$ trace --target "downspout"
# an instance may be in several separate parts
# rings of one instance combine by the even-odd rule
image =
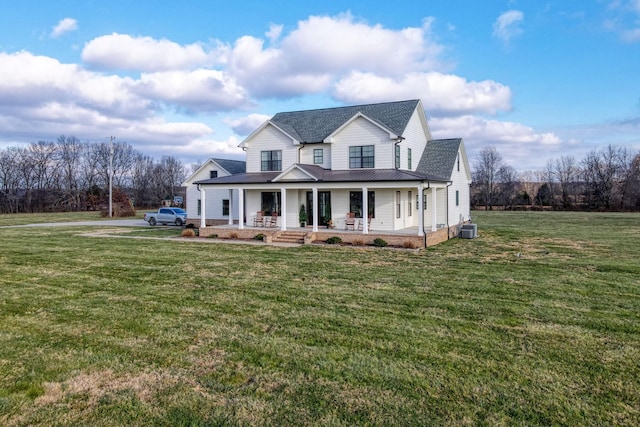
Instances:
[[[449,188],[453,183],[453,181],[449,181],[449,182],[446,187],[446,217],[447,237],[448,235],[447,240],[449,240],[449,213]]]
[[[430,182],[431,181],[427,180],[427,187],[422,189],[422,193],[420,194],[419,205],[420,203],[419,208],[422,212],[422,226],[424,234],[423,238],[424,242],[423,246],[427,249],[427,234],[425,226],[424,202],[425,193],[424,192],[425,190],[430,188]]]
[[[394,150],[392,154],[394,160],[394,164],[395,162],[395,147],[402,142],[405,138],[401,136],[397,136],[395,139],[394,146]],[[400,166],[396,169],[401,169],[401,163],[400,161]],[[395,166],[395,164],[393,165]]]
[[[200,193],[201,192],[200,185],[199,183],[196,183],[196,187],[198,192]],[[202,217],[202,206],[201,208],[200,217]],[[201,196],[200,199],[201,201]]]
[[[304,149],[304,145],[301,144],[299,148],[298,147],[297,156],[297,163],[301,163],[301,151],[303,147]]]

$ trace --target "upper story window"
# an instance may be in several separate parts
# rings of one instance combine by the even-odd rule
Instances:
[[[458,154],[457,159],[457,170],[459,173],[460,169],[460,154]]]
[[[398,169],[400,168],[401,164],[401,150],[399,145],[395,145],[395,168]]]
[[[412,170],[412,152],[411,148],[408,148],[407,154],[407,158],[408,166],[407,165],[408,170]]]
[[[218,176],[218,171],[216,170],[211,170],[210,173],[210,178],[217,178]]]
[[[272,151],[261,151],[261,171],[282,171],[282,150],[274,150]]]
[[[314,149],[313,152],[313,160],[314,164],[322,164],[323,162],[323,154],[324,150],[322,149]]]
[[[367,146],[353,146],[349,147],[349,168],[373,168],[375,165],[375,151],[373,145],[369,145]]]

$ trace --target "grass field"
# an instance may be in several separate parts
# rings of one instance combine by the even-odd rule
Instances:
[[[295,249],[205,242],[85,237],[74,227],[0,229],[0,425],[141,425],[346,425],[640,425],[640,215],[536,212],[476,212],[480,238],[473,240],[455,239],[421,252],[312,245]],[[18,216],[0,216],[0,226],[25,221]]]

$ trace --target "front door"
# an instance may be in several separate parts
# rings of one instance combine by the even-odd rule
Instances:
[[[327,191],[318,191],[318,219],[319,225],[327,225],[327,221],[331,218],[331,193]],[[313,192],[307,192],[307,208],[308,224],[313,225],[313,214],[314,210],[313,203]]]

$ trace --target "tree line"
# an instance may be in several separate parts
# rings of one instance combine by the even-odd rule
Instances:
[[[543,170],[518,173],[512,166],[505,163],[497,149],[492,146],[483,147],[478,155],[472,178],[471,199],[472,207],[480,209],[540,209],[569,210],[626,211],[640,211],[640,153],[633,153],[625,147],[609,145],[592,151],[579,161],[570,155],[548,160]]]
[[[55,211],[108,210],[109,171],[112,165],[112,184],[114,198],[130,200],[138,207],[157,207],[164,198],[171,198],[182,191],[180,187],[186,176],[186,169],[176,157],[164,156],[158,161],[143,154],[124,142],[107,142],[97,143],[81,142],[77,137],[61,135],[54,141],[38,141],[23,147],[10,147],[0,151],[0,213],[29,213]]]

